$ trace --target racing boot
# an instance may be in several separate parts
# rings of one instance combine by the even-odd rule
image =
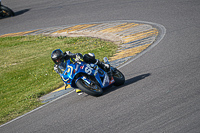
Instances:
[[[92,53],[87,53],[89,54],[85,54],[83,57],[83,60],[87,63],[93,63],[97,65],[101,68],[106,72],[108,72],[110,69],[110,65],[108,64],[106,64],[102,62],[97,59],[95,59],[95,55]]]
[[[109,78],[111,81],[112,75],[110,69],[110,64],[106,64],[98,60],[97,59],[97,63],[96,64],[100,67],[106,72],[107,72]]]
[[[110,70],[110,65],[108,64],[106,64],[102,62],[97,59],[95,64],[96,64],[106,72],[109,72]]]

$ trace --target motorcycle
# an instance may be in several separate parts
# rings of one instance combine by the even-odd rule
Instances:
[[[66,86],[71,85],[71,87],[75,89],[77,88],[89,95],[95,96],[99,96],[103,94],[103,89],[106,88],[113,86],[111,85],[118,86],[123,85],[125,82],[125,78],[124,76],[118,69],[111,66],[110,65],[110,70],[109,72],[105,72],[104,70],[100,68],[95,64],[89,64],[81,61],[73,63],[69,62],[71,61],[69,60],[65,62],[66,68],[61,75],[61,77],[64,82]],[[104,63],[110,64],[107,58],[108,57],[104,57]]]
[[[1,0],[0,1],[0,18],[10,17],[15,15],[13,11],[9,8],[5,6],[1,5]]]

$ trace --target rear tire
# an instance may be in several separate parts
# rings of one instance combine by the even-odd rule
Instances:
[[[88,94],[94,96],[99,96],[103,94],[103,92],[102,88],[98,85],[94,84],[94,85],[87,84],[84,80],[80,79],[76,82],[76,85],[79,89]]]
[[[115,81],[114,86],[119,86],[124,84],[125,82],[125,78],[123,74],[117,69],[115,67],[115,71],[113,73],[113,77]]]
[[[1,5],[0,9],[1,7],[1,13],[0,17],[5,18],[6,17],[10,17],[15,15],[13,11],[9,8],[5,6]]]

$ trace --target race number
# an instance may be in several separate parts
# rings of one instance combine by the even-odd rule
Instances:
[[[89,76],[92,72],[92,69],[90,65],[88,63],[87,66],[85,67],[85,71]]]

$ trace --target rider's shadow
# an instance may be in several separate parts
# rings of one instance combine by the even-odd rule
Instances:
[[[117,87],[116,86],[109,88],[104,89],[104,91],[103,95],[107,94],[111,92],[121,88],[134,83],[139,81],[151,75],[150,73],[146,73],[148,74],[143,74],[129,79],[125,81],[125,84],[121,86]]]

